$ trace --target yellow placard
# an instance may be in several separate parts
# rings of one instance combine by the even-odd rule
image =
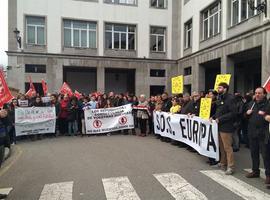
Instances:
[[[217,91],[218,87],[219,84],[223,82],[228,84],[229,85],[231,77],[231,74],[220,74],[216,76],[216,79],[214,89],[215,90]]]
[[[201,98],[200,106],[200,110],[199,117],[203,119],[209,119],[211,114],[211,109],[212,99],[210,98]]]
[[[183,77],[182,75],[180,76],[174,77],[171,79],[172,85],[172,94],[182,94],[183,92]]]

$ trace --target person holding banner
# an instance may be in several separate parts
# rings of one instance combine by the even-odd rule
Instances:
[[[140,96],[138,105],[137,106],[141,109],[138,109],[137,114],[137,116],[138,120],[141,133],[138,135],[144,137],[146,136],[147,126],[147,120],[149,119],[148,110],[148,101],[147,103],[146,98],[144,94],[141,94]]]
[[[267,95],[266,89],[262,87],[258,87],[255,91],[255,98],[249,105],[247,113],[246,111],[246,116],[248,120],[248,132],[250,145],[250,149],[252,161],[252,171],[245,176],[248,178],[256,178],[260,177],[260,168],[259,170],[260,162],[260,151],[263,158],[265,169],[265,173],[266,177],[265,184],[270,184],[270,150],[269,121],[268,123],[270,112],[270,104],[266,97]]]
[[[228,93],[229,89],[229,85],[226,83],[219,83],[218,86],[218,91],[217,89],[218,94],[216,104],[216,112],[213,116],[213,118],[218,124],[219,135],[220,153],[221,154],[220,158],[220,162],[218,166],[225,170],[225,174],[228,175],[232,175],[234,172],[234,167],[235,167],[233,151],[232,146],[232,135],[235,130],[234,126],[237,110],[236,106],[235,105],[234,96]],[[210,118],[211,122],[212,118]]]

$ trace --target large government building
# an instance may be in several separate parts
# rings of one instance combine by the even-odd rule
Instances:
[[[160,93],[165,90],[170,91],[171,77],[178,75],[184,75],[184,88],[186,92],[207,90],[213,87],[216,74],[225,73],[232,73],[231,90],[243,93],[263,84],[270,75],[270,2],[267,0],[267,5],[264,9],[264,0],[254,0],[252,4],[249,0],[85,0],[9,0],[9,45],[7,53],[9,66],[8,71],[8,85],[23,92],[28,91],[30,75],[40,93],[42,93],[41,80],[46,80],[51,92],[57,92],[65,80],[73,89],[86,93],[94,91],[106,92],[113,91],[117,93],[128,92],[138,94],[143,93],[147,95]]]

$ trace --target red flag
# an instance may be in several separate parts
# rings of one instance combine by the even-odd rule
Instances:
[[[26,93],[25,95],[28,95],[26,96],[32,97],[35,92],[36,94],[36,90],[34,84],[33,84],[31,76],[29,76],[29,82],[30,86],[29,84],[29,89]]]
[[[34,95],[32,94],[36,92],[31,88],[29,88],[29,89],[26,93],[25,95],[31,97]]]
[[[32,88],[32,91],[36,92],[36,90],[34,84],[33,84],[31,76],[29,76],[30,88],[31,90]]]
[[[80,94],[77,90],[75,90],[74,95],[77,99],[80,99],[82,96],[81,92]]]
[[[4,104],[7,103],[13,99],[13,97],[9,89],[5,80],[3,70],[0,70],[0,107],[3,107]]]
[[[48,91],[48,87],[45,81],[42,79],[42,86],[44,94],[45,97]]]
[[[263,87],[265,88],[268,93],[270,93],[270,76],[265,83]]]
[[[69,94],[67,95],[72,96],[73,94],[72,90],[71,89],[67,83],[65,82],[64,82],[60,90],[60,93],[63,94]]]

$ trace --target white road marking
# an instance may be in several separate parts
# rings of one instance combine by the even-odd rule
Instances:
[[[139,196],[138,195],[127,177],[116,177],[114,178],[110,178],[102,179],[103,184],[107,200],[140,200]]]
[[[14,189],[12,188],[0,188],[0,194],[10,195],[8,194]]]
[[[232,176],[225,175],[224,172],[225,171],[217,170],[210,170],[208,171],[201,171],[201,172],[213,180],[221,185],[234,193],[239,196],[246,200],[263,200],[270,199],[270,195],[236,178]]]
[[[166,173],[162,174],[154,174],[154,176],[169,193],[177,200],[207,200],[208,198],[202,193],[189,183],[183,178],[179,175],[174,173]]]
[[[40,197],[39,200],[72,200],[73,184],[73,182],[61,182],[63,183],[58,183],[48,184],[44,185],[44,187],[43,189]]]
[[[260,168],[260,176],[262,179],[266,179],[265,173],[265,169]],[[248,172],[252,172],[252,169],[244,169],[244,171]]]

